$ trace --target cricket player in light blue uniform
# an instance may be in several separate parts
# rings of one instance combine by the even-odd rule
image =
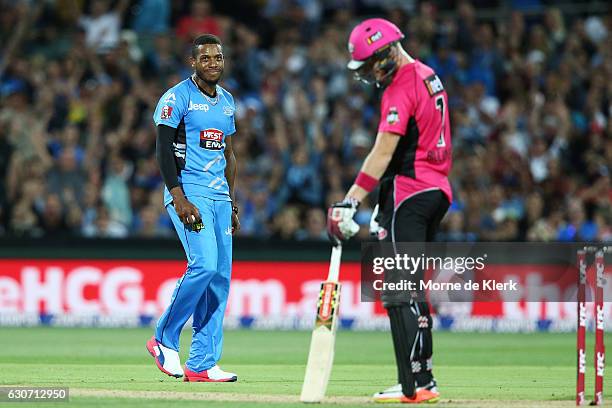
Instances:
[[[159,369],[166,374],[189,381],[210,382],[228,382],[237,380],[237,375],[221,370],[217,364],[222,352],[223,338],[222,325],[229,291],[232,259],[232,234],[239,229],[238,208],[233,204],[236,161],[231,144],[232,136],[236,131],[234,118],[235,106],[232,95],[217,84],[223,74],[224,62],[222,45],[217,37],[208,34],[197,37],[193,44],[191,61],[194,74],[171,88],[161,98],[153,115],[157,130],[156,155],[165,185],[164,204],[171,218],[187,257],[187,270],[178,282],[169,305],[158,321],[154,335],[147,343],[147,349],[154,358]],[[183,371],[178,355],[180,334],[185,322],[193,315],[193,336],[188,360]]]

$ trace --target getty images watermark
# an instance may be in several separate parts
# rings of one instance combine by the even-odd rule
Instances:
[[[400,301],[410,297],[419,301],[473,301],[548,302],[575,301],[578,275],[576,263],[576,251],[581,244],[518,243],[387,243],[372,242],[363,244],[361,264],[361,301]],[[612,299],[612,279],[607,279],[603,294],[607,301]]]
[[[394,271],[403,272],[411,276],[416,275],[418,271],[427,270],[450,271],[456,274],[461,275],[469,271],[484,271],[487,254],[478,257],[462,256],[455,257],[427,256],[422,253],[417,258],[404,253],[388,257],[380,256],[372,259],[372,272],[380,277],[372,282],[374,290],[383,291],[389,290],[394,291],[419,291],[433,290],[437,291],[470,290],[518,290],[518,281],[511,279],[504,282],[498,282],[494,279],[487,279],[477,282],[472,280],[449,282],[441,282],[430,279],[401,279],[397,281],[385,281],[384,276]]]

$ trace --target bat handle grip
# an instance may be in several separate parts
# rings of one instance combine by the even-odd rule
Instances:
[[[329,271],[327,281],[337,282],[339,278],[339,271],[342,253],[342,247],[340,243],[339,245],[333,246],[332,249],[330,263]]]

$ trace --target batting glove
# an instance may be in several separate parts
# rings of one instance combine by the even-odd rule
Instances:
[[[328,210],[327,225],[327,230],[330,240],[334,245],[338,245],[343,241],[348,240],[359,232],[359,226],[353,219],[359,204],[354,198],[346,198],[344,201],[333,204]]]
[[[379,232],[381,229],[381,227],[377,219],[379,210],[379,205],[377,204],[374,208],[371,217],[369,225],[369,232],[371,236],[379,237],[378,236]]]

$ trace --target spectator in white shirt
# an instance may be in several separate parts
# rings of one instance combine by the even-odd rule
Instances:
[[[79,19],[79,24],[85,31],[87,45],[98,53],[104,53],[116,47],[120,41],[120,32],[123,15],[129,3],[129,0],[120,0],[113,9],[109,9],[110,2],[106,0],[96,0],[92,2],[90,15],[82,15]]]

